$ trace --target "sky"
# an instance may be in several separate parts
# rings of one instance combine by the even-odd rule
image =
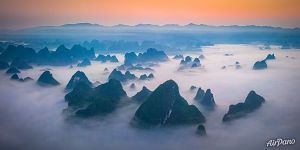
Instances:
[[[87,22],[108,25],[124,24],[133,25],[141,23],[148,23],[161,25],[166,24],[178,24],[182,25],[192,23],[215,25],[265,25],[285,27],[300,27],[300,0],[0,0],[0,28],[22,28],[38,26],[53,25],[59,25],[69,23]]]

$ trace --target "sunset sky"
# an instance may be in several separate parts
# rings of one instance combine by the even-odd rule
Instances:
[[[179,24],[184,25],[192,22],[200,24],[221,25],[230,25],[234,24],[241,25],[266,25],[286,27],[300,27],[300,0],[0,0],[0,28],[21,28],[37,26],[52,25],[59,25],[67,23],[88,22],[106,25],[125,24],[132,25],[142,23],[149,23],[161,25],[164,24]]]

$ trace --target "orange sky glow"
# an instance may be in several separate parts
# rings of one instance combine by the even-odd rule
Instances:
[[[67,23],[86,22],[96,23],[105,25],[126,24],[132,25],[142,23],[149,23],[161,25],[166,24],[179,24],[198,23],[214,25],[230,25],[234,24],[241,25],[266,25],[288,27],[300,27],[300,0],[0,0],[0,20],[1,18],[0,28],[19,28],[46,25],[59,25]]]

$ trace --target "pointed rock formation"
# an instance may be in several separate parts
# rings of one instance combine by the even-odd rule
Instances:
[[[80,71],[77,71],[71,78],[68,83],[66,87],[66,89],[73,89],[78,83],[83,82],[90,86],[92,86],[92,84],[87,77],[84,72]]]
[[[110,62],[119,62],[116,56],[114,55],[110,56],[112,55],[105,55],[107,56],[100,54],[99,54],[97,58],[94,60],[99,61],[104,63],[109,61]]]
[[[204,126],[204,125],[201,124],[197,126],[197,130],[196,133],[201,136],[205,136],[206,134],[206,130]]]
[[[203,105],[207,107],[214,107],[216,105],[214,99],[213,94],[212,94],[210,89],[207,89],[205,93],[204,90],[200,88],[199,88],[195,97],[194,96],[194,100],[197,100],[198,101]]]
[[[267,68],[267,64],[265,60],[261,60],[263,61],[258,61],[254,64],[253,69],[253,70],[257,70],[266,69]]]
[[[207,89],[203,98],[200,102],[202,105],[212,107],[216,105],[214,99],[213,94],[212,94],[210,89]]]
[[[265,101],[265,99],[261,96],[255,93],[255,91],[250,91],[245,100],[243,103],[239,103],[235,105],[230,105],[229,108],[228,112],[224,115],[223,120],[223,122],[230,121],[234,119],[242,117],[248,113],[249,113],[259,108]]]
[[[272,60],[276,59],[275,54],[268,54],[266,58],[264,59],[267,60]]]
[[[55,86],[61,84],[56,80],[55,80],[50,72],[51,71],[44,71],[38,79],[37,82],[39,85],[46,86]]]
[[[154,76],[151,72],[148,76],[148,79],[153,79],[154,77]]]
[[[136,79],[136,76],[133,74],[132,74],[128,71],[125,72],[125,74],[122,74],[122,72],[117,70],[118,69],[114,69],[111,73],[108,78],[110,81],[110,79],[114,79],[118,80],[122,82],[126,82],[128,80],[132,80]]]
[[[184,60],[183,58],[180,63],[181,65],[185,65],[191,62],[192,61],[192,57],[190,56],[186,56]]]
[[[135,114],[135,120],[140,124],[160,126],[167,125],[191,124],[201,123],[205,122],[205,118],[199,110],[193,105],[189,105],[187,102],[179,93],[178,85],[172,80],[168,80],[155,89],[147,99],[138,109]]]
[[[147,76],[148,75],[144,74],[142,75],[141,75],[139,79],[142,80],[147,80]]]
[[[185,57],[182,55],[176,55],[172,58],[175,59],[183,59]]]
[[[92,90],[90,94],[84,94],[87,98],[86,97],[85,101],[90,101],[90,102],[87,107],[81,109],[77,111],[76,110],[76,115],[83,117],[88,117],[100,114],[106,114],[112,112],[116,108],[118,103],[120,102],[121,98],[127,98],[127,94],[126,93],[123,89],[121,83],[117,80],[112,79],[108,82],[100,85]],[[79,95],[83,95],[81,94],[83,93],[76,93]]]
[[[79,108],[84,106],[92,102],[93,100],[93,90],[90,85],[85,82],[79,82],[74,86],[73,90],[69,93],[65,95],[65,101],[67,101],[69,106],[79,107]]]
[[[70,52],[73,58],[77,60],[85,59],[89,59],[87,60],[95,58],[95,53],[93,48],[90,50],[89,50],[82,46],[78,44],[75,44],[70,50]]]
[[[203,98],[205,94],[205,92],[200,86],[200,89],[199,87],[195,97],[194,96],[194,100],[202,101]],[[196,88],[196,87],[195,86],[195,88]]]
[[[13,66],[14,67],[10,67],[6,72],[8,74],[13,74],[20,73],[20,72],[17,68]]]
[[[141,102],[145,101],[150,95],[152,92],[153,91],[150,91],[147,87],[143,86],[142,90],[138,92],[137,93],[137,94],[132,97],[132,100],[136,101]]]
[[[36,56],[35,50],[31,48],[24,47],[23,45],[13,46],[15,45],[9,45],[3,53],[1,53],[0,58],[1,60],[10,61],[11,61],[17,58],[21,58],[23,60],[27,62],[33,62]]]
[[[131,64],[143,62],[159,62],[166,61],[168,60],[168,56],[166,55],[164,51],[159,51],[153,48],[148,48],[146,52],[142,53],[139,53],[137,56],[134,52],[126,53],[125,56],[124,64],[126,65]]]
[[[19,80],[20,79],[18,75],[17,74],[13,74],[10,79],[13,80]]]
[[[154,78],[154,76],[151,72],[148,76],[145,74],[141,75],[139,79],[142,80],[150,80]]]

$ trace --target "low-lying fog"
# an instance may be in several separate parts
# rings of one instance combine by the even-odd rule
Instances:
[[[68,81],[77,70],[83,70],[92,82],[98,81],[102,83],[106,82],[109,74],[103,71],[106,66],[110,71],[122,63],[103,63],[92,61],[92,66],[84,68],[54,67],[42,67],[34,66],[34,69],[21,72],[22,77],[29,76],[36,80],[44,68],[50,68],[53,75],[62,85],[49,88],[37,86],[32,80],[26,83],[11,81],[4,71],[0,71],[0,94],[1,98],[0,111],[0,149],[26,149],[30,150],[37,149],[70,149],[74,150],[91,149],[113,150],[117,149],[132,150],[178,150],[187,149],[191,150],[208,149],[266,149],[266,142],[271,139],[280,138],[296,138],[296,145],[292,146],[280,147],[287,149],[297,149],[297,141],[300,137],[300,85],[300,50],[282,50],[273,46],[271,50],[260,50],[258,46],[250,45],[215,45],[217,46],[203,48],[203,52],[197,51],[185,52],[184,56],[189,55],[197,58],[202,53],[207,58],[201,60],[202,67],[198,69],[189,69],[178,71],[180,60],[174,60],[170,54],[170,61],[163,63],[159,66],[153,67],[155,79],[150,81],[135,81],[137,88],[134,90],[129,88],[130,82],[122,85],[130,97],[142,89],[143,84],[153,91],[160,84],[169,79],[173,79],[178,83],[181,95],[190,103],[196,104],[207,120],[205,124],[207,136],[201,137],[196,135],[196,125],[183,127],[154,129],[146,130],[133,128],[129,124],[138,106],[133,104],[119,108],[113,113],[103,117],[95,117],[87,119],[79,119],[67,117],[62,111],[68,106],[64,101],[65,87]],[[266,103],[259,109],[243,118],[235,120],[227,124],[222,123],[222,117],[227,112],[229,104],[235,104],[244,100],[250,90],[254,90],[266,99]],[[193,99],[196,93],[188,91],[191,85],[200,86],[205,89],[210,88],[217,104],[217,108],[213,111],[206,110],[197,104]],[[268,53],[274,53],[277,59],[268,61],[268,70],[251,70],[255,61],[264,59]],[[236,61],[240,62],[242,68],[237,70],[234,66]],[[137,75],[145,73],[141,71],[132,71]],[[118,55],[119,60],[123,61],[123,55]],[[223,56],[227,53],[234,56]],[[227,69],[220,69],[225,65]]]

